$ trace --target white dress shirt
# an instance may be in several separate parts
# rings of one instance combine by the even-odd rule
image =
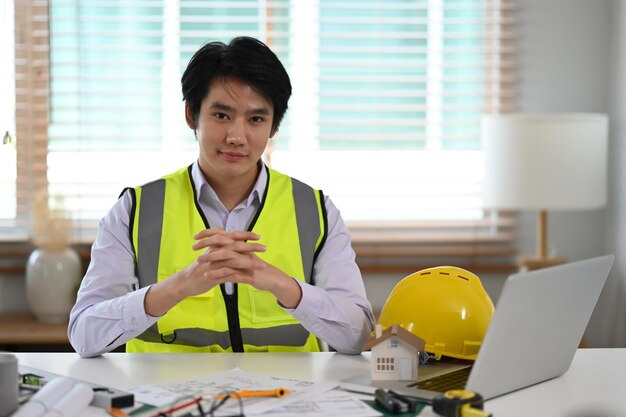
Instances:
[[[142,333],[160,318],[147,315],[144,308],[144,297],[149,287],[137,289],[139,281],[135,275],[135,259],[129,236],[129,213],[133,202],[127,191],[114,205],[100,223],[98,234],[91,251],[91,262],[81,284],[76,303],[71,311],[68,329],[69,339],[76,352],[85,357],[95,356],[110,351]],[[324,201],[328,218],[327,239],[314,264],[315,286],[297,280],[302,290],[302,298],[296,309],[286,309],[309,331],[338,351],[343,353],[358,354],[373,328],[374,320],[371,305],[367,299],[361,274],[355,261],[355,254],[351,246],[351,237],[337,209],[326,196]],[[247,230],[250,221],[260,206],[267,180],[266,169],[261,169],[255,185],[249,196],[229,213],[204,177],[196,161],[192,168],[192,177],[195,184],[199,204],[211,227],[220,227],[227,231]]]

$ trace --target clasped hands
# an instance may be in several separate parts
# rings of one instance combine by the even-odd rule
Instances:
[[[301,297],[301,288],[294,280],[279,269],[259,258],[256,254],[266,252],[266,246],[256,242],[261,238],[258,234],[247,231],[237,231],[227,232],[219,228],[212,228],[201,231],[194,236],[196,243],[191,247],[195,250],[205,250],[195,262],[186,269],[189,274],[188,287],[192,295],[203,293],[215,286],[226,282],[241,283],[247,283],[258,289],[272,292],[283,305],[293,308],[298,305]]]
[[[197,257],[197,261],[204,277],[207,281],[217,284],[225,282],[243,282],[253,284],[255,271],[266,269],[267,264],[257,257],[255,253],[266,252],[266,246],[255,242],[261,238],[255,233],[247,231],[237,231],[227,232],[218,228],[212,228],[201,231],[194,236],[197,242],[191,247],[195,250],[204,250],[204,253]]]
[[[217,227],[201,231],[194,236],[196,243],[191,247],[195,250],[204,250],[193,263],[170,277],[151,286],[144,299],[144,307],[147,314],[157,317],[162,315],[185,298],[204,293],[216,286],[226,282],[247,283],[258,289],[271,292],[284,307],[295,308],[299,305],[302,295],[301,287],[293,278],[274,266],[260,259],[256,254],[266,251],[266,246],[255,242],[261,238],[257,234],[246,231],[227,232]]]

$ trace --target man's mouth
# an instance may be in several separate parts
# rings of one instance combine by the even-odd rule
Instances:
[[[238,161],[246,157],[246,155],[244,154],[234,152],[220,151],[220,152],[226,160],[234,161]]]

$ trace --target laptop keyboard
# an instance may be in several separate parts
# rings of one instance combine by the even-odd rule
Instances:
[[[410,387],[415,387],[428,390],[442,392],[455,389],[464,389],[472,367],[467,367],[442,375],[408,385]]]

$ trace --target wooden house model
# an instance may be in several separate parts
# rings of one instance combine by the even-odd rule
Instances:
[[[395,324],[382,331],[382,326],[377,323],[376,328],[375,336],[366,341],[364,345],[364,350],[371,350],[371,379],[374,381],[416,381],[418,373],[419,351],[424,349],[425,343],[422,339],[400,326]]]

